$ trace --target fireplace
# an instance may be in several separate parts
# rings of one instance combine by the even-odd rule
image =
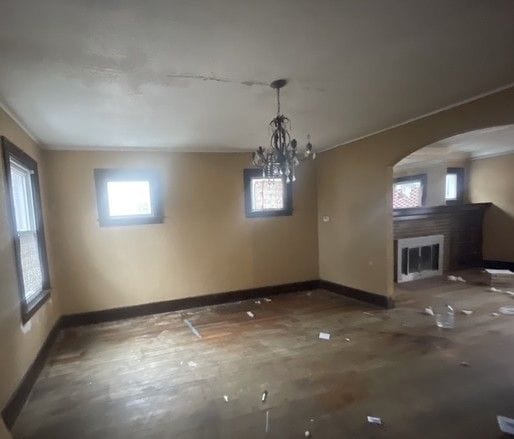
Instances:
[[[440,275],[442,275],[443,271],[444,235],[432,235],[418,237],[397,239],[397,281],[398,283]]]

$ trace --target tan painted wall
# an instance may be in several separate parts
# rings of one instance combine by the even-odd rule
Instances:
[[[371,292],[386,295],[393,295],[393,254],[391,189],[394,164],[415,150],[441,139],[472,130],[514,123],[514,87],[504,91],[436,114],[333,149],[321,154],[317,169],[319,261],[321,278],[330,281]],[[321,221],[324,215],[330,216],[330,222]]]
[[[483,259],[514,262],[514,152],[513,154],[471,161],[470,171],[470,196],[472,202],[491,202],[495,204],[485,213],[483,231]]]
[[[2,350],[0,358],[0,407],[4,407],[7,400],[34,359],[41,346],[60,314],[56,289],[52,289],[52,297],[32,318],[23,328],[21,320],[15,259],[10,232],[9,219],[7,212],[7,191],[4,172],[3,161],[0,157],[0,330]],[[0,109],[0,134],[6,137],[13,143],[22,149],[38,162],[42,195],[42,200],[47,242],[52,238],[48,234],[48,226],[46,190],[45,167],[41,160],[41,152],[39,148],[4,111]],[[50,279],[53,284],[54,277],[52,252],[49,246]]]
[[[61,290],[64,314],[125,306],[219,292],[308,280],[318,279],[318,261],[315,172],[312,164],[302,167],[294,188],[294,214],[288,217],[246,219],[244,211],[243,171],[249,162],[249,154],[94,152],[47,151],[51,197],[50,209],[57,256],[61,262],[55,281]],[[165,179],[165,224],[102,228],[98,225],[93,169],[104,167],[159,167]]]

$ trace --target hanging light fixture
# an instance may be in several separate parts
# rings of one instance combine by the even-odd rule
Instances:
[[[252,154],[252,159],[253,165],[263,170],[263,177],[268,178],[277,178],[285,176],[287,184],[296,180],[295,171],[300,162],[309,159],[315,159],[316,155],[310,142],[310,136],[308,136],[308,142],[304,150],[298,152],[296,139],[291,139],[288,129],[290,129],[290,120],[280,112],[280,89],[287,84],[287,80],[283,79],[279,79],[272,82],[270,86],[277,91],[277,116],[269,123],[272,130],[269,149],[261,146]]]

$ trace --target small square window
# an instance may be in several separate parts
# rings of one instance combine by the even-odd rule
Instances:
[[[260,169],[244,169],[244,176],[246,215],[248,217],[258,217],[273,216],[292,215],[292,185],[286,183],[284,178],[264,178]]]
[[[393,209],[422,207],[424,205],[426,196],[426,174],[420,174],[420,175],[396,178],[393,185]]]
[[[99,222],[101,226],[114,226],[159,223],[163,223],[163,218],[161,205],[162,197],[159,173],[154,170],[114,169],[95,169],[95,177]]]

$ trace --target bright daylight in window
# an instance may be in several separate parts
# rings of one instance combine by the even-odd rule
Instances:
[[[401,182],[393,184],[393,209],[401,208],[422,207],[422,202],[423,186],[421,181],[408,181],[406,182]]]
[[[275,210],[279,210],[284,208],[284,183],[282,179],[253,178],[251,183],[252,197],[252,211]]]
[[[445,194],[446,200],[456,200],[457,198],[457,174],[447,174],[446,177],[446,189]]]
[[[114,217],[140,215],[151,215],[152,213],[150,190],[150,183],[147,181],[107,181],[107,187],[109,216]]]
[[[11,159],[10,164],[12,192],[15,222],[20,254],[21,272],[22,270],[24,296],[27,302],[40,293],[43,289],[43,274],[39,248],[36,224],[33,194],[33,190],[31,180],[31,171],[15,161]]]

